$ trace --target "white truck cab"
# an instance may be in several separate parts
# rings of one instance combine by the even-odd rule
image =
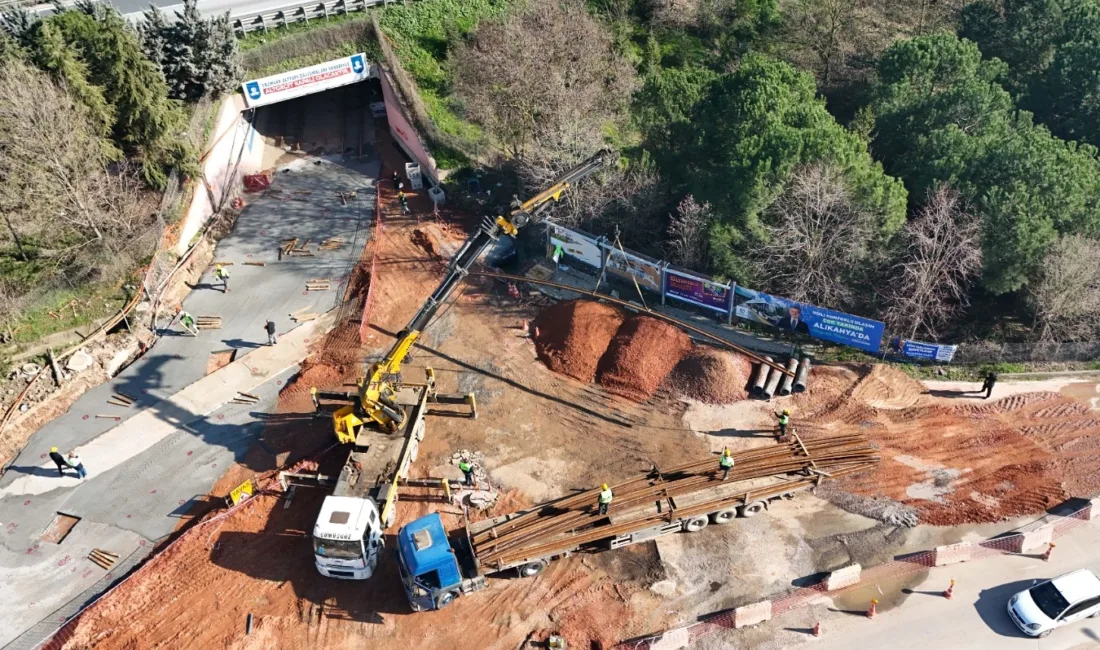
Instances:
[[[376,503],[369,498],[338,496],[329,496],[325,499],[313,530],[313,543],[316,567],[323,576],[334,578],[360,580],[371,578],[383,546],[382,528]]]

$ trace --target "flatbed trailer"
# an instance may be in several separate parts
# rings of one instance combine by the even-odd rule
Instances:
[[[752,517],[764,512],[773,500],[793,498],[799,491],[812,490],[821,480],[866,470],[880,460],[864,436],[841,436],[805,441],[795,436],[790,442],[733,454],[735,464],[727,480],[723,480],[716,456],[665,470],[656,469],[613,487],[615,496],[607,515],[598,515],[596,488],[481,522],[466,523],[453,549],[437,513],[412,522],[398,533],[398,552],[402,577],[411,606],[416,611],[441,608],[458,596],[485,588],[488,576],[515,568],[521,576],[536,576],[552,561],[576,553],[615,549],[676,532],[699,532],[711,524],[726,524],[738,517]]]

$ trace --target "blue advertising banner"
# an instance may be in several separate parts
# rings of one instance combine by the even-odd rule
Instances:
[[[729,310],[731,295],[728,285],[717,284],[690,274],[679,272],[671,268],[666,268],[665,277],[665,295],[702,307],[726,314]]]
[[[857,348],[872,353],[878,353],[885,325],[881,322],[798,302],[738,286],[734,289],[738,302],[734,312],[739,318],[772,326],[780,329],[802,333],[821,339]]]
[[[945,362],[950,362],[957,349],[957,345],[944,345],[905,340],[902,344],[901,349],[901,353],[905,356],[913,358]]]

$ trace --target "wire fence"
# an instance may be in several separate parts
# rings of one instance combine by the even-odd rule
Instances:
[[[1100,359],[1100,342],[1052,342],[1018,343],[979,342],[959,344],[953,360],[953,364],[970,365],[1004,363],[1052,362],[1086,362]]]

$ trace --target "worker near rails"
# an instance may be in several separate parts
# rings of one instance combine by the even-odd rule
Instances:
[[[986,392],[984,399],[988,399],[991,395],[991,393],[997,381],[997,375],[991,371],[985,377],[981,390]]]
[[[268,338],[268,345],[272,346],[276,345],[277,341],[276,330],[276,326],[274,322],[268,319],[264,328],[267,334]]]
[[[59,452],[58,447],[51,447],[49,454],[49,456],[55,463],[59,472],[59,475],[64,476],[64,470],[72,467]]]
[[[185,311],[181,310],[179,316],[180,322],[186,331],[190,332],[192,336],[198,336],[198,330],[195,324],[195,321],[192,315]]]
[[[222,289],[223,293],[228,292],[228,286],[229,272],[220,264],[216,264],[214,275],[216,281],[220,281],[222,284]]]
[[[719,466],[723,471],[722,481],[727,479],[729,472],[734,466],[735,462],[728,448],[725,448],[719,460]]]
[[[463,472],[464,478],[464,485],[471,486],[474,484],[473,477],[473,468],[471,464],[464,459],[461,459],[459,463],[459,469]]]
[[[790,409],[785,409],[781,412],[775,412],[778,421],[779,431],[779,440],[782,440],[786,438],[790,415]]]
[[[613,492],[605,482],[601,486],[601,490],[598,497],[598,515],[604,515],[608,514],[609,506],[613,499]]]
[[[398,198],[402,211],[402,213],[407,215],[411,213],[408,203],[408,195],[402,191],[398,191]]]

